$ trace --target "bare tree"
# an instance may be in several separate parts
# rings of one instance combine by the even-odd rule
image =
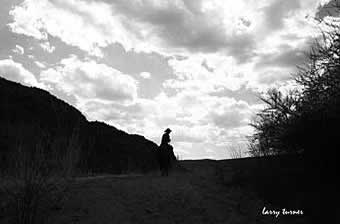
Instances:
[[[238,145],[234,145],[227,147],[228,155],[229,153],[230,158],[235,159],[241,158],[245,156],[244,153],[244,151],[241,145],[237,144]]]

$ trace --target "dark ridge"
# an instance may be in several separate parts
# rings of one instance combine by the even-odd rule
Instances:
[[[24,86],[18,83],[12,82],[0,77],[0,168],[5,169],[9,164],[9,155],[19,147],[25,150],[33,150],[38,143],[44,142],[47,150],[53,151],[54,150],[67,151],[72,141],[76,142],[75,147],[79,147],[80,157],[77,167],[82,170],[88,172],[97,172],[120,173],[132,171],[148,171],[157,168],[157,158],[156,154],[157,144],[138,135],[131,135],[114,127],[98,121],[93,122],[89,122],[82,113],[72,106],[52,95],[47,91],[37,88]]]

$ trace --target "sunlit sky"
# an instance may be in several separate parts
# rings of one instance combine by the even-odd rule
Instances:
[[[35,86],[46,90],[79,109],[90,120],[103,121],[129,133],[141,134],[159,144],[164,130],[168,127],[172,129],[172,143],[176,154],[183,159],[193,159],[206,158],[221,159],[229,157],[228,148],[238,146],[245,148],[246,136],[253,134],[252,128],[248,125],[254,115],[263,106],[257,97],[269,88],[276,86],[282,89],[291,88],[291,75],[305,60],[305,53],[319,32],[319,23],[315,18],[321,19],[329,12],[325,10],[329,1],[319,0],[178,0],[0,0],[0,76],[30,86]]]

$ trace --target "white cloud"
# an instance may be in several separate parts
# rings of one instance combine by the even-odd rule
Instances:
[[[36,77],[30,72],[23,67],[20,63],[16,62],[11,59],[7,59],[3,60],[0,60],[0,76],[5,78],[11,81],[18,82],[26,85],[31,86],[42,88],[45,88],[45,86],[37,81]]]
[[[223,88],[235,91],[241,88],[241,86],[247,84],[248,81],[253,78],[250,72],[249,64],[238,65],[232,57],[228,57],[218,54],[198,54],[184,59],[179,59],[173,58],[168,61],[170,66],[172,67],[176,76],[176,79],[168,80],[164,85],[166,87],[178,89],[189,89],[196,90],[198,89],[202,92],[209,93],[219,91]]]
[[[25,52],[23,47],[19,45],[15,45],[15,49],[11,50],[15,53],[18,54],[23,55],[24,53]]]
[[[42,49],[49,53],[53,53],[55,50],[55,46],[51,46],[50,42],[46,41],[40,44],[40,45]]]
[[[45,64],[42,63],[38,61],[34,61],[34,62],[38,67],[43,69],[46,68]]]
[[[131,76],[124,74],[113,68],[103,64],[99,64],[91,60],[80,61],[75,55],[70,57],[62,60],[57,67],[42,71],[40,79],[42,82],[50,84],[59,90],[76,97],[79,105],[80,105],[89,100],[110,101],[124,103],[130,103],[134,101],[137,96],[137,83]]]
[[[253,110],[246,102],[227,97],[214,97],[203,93],[186,91],[188,92],[181,92],[173,96],[169,96],[163,93],[152,99],[137,98],[134,104],[127,105],[123,105],[115,103],[94,101],[86,103],[81,109],[91,120],[103,120],[115,126],[133,133],[141,134],[159,143],[162,132],[168,127],[172,129],[172,138],[175,149],[184,150],[178,146],[195,144],[196,149],[185,150],[191,152],[191,156],[196,156],[197,152],[192,150],[201,150],[205,152],[203,146],[210,145],[212,151],[216,150],[211,146],[218,143],[220,147],[225,147],[232,142],[237,142],[250,132],[245,128],[248,124],[250,115]]]
[[[245,61],[252,57],[257,46],[257,41],[263,40],[263,29],[268,21],[282,25],[287,13],[293,10],[298,11],[302,5],[303,12],[315,12],[317,8],[317,1],[309,1],[309,4],[294,4],[286,3],[287,7],[276,8],[282,13],[275,13],[276,5],[280,5],[278,1],[220,1],[216,0],[204,1],[191,0],[181,1],[163,1],[161,5],[155,1],[148,0],[144,1],[126,1],[121,0],[104,2],[79,0],[27,0],[22,4],[16,7],[10,12],[14,19],[10,26],[14,32],[27,35],[42,40],[47,40],[49,35],[58,37],[66,43],[88,52],[93,55],[102,56],[101,49],[113,43],[119,43],[127,50],[150,52],[155,51],[162,54],[194,53],[201,52],[205,53],[214,52],[220,52],[231,55],[241,61]],[[265,8],[270,7],[274,9],[266,13]],[[299,18],[306,16],[300,13]],[[294,13],[295,18],[298,13]],[[269,35],[268,28],[266,34]]]
[[[141,71],[140,76],[145,79],[150,79],[151,78],[151,74],[148,72],[142,72]]]
[[[102,120],[130,132],[142,134],[158,142],[163,130],[167,127],[172,128],[175,147],[189,158],[210,157],[219,158],[223,157],[223,149],[228,145],[243,141],[252,130],[247,124],[252,116],[263,104],[250,105],[246,98],[241,100],[231,97],[244,89],[255,92],[262,92],[271,87],[277,86],[286,91],[293,85],[287,80],[297,64],[304,60],[302,53],[308,46],[308,41],[317,35],[317,23],[312,19],[321,1],[315,0],[294,1],[270,0],[253,1],[249,0],[230,1],[212,0],[179,0],[173,1],[135,0],[131,1],[119,0],[112,1],[66,0],[27,0],[9,12],[13,19],[9,26],[13,32],[39,39],[42,48],[54,54],[55,47],[50,45],[51,36],[69,45],[78,47],[92,59],[81,60],[76,55],[63,60],[58,64],[42,72],[40,80],[56,90],[76,98],[76,106],[84,112],[88,118]],[[113,68],[98,62],[105,56],[103,49],[114,43],[123,47],[131,55],[140,52],[155,52],[168,60],[169,70],[173,69],[173,77],[163,83],[163,88],[157,96],[151,99],[138,98],[137,91],[138,83],[131,77]],[[141,82],[162,85],[156,82],[158,74],[146,66],[133,74],[139,74]],[[122,67],[133,66],[133,60],[125,60]],[[36,61],[37,66],[44,69],[43,65]]]
[[[119,13],[112,11],[113,7],[107,3],[96,1],[91,2],[82,0],[26,0],[20,5],[9,12],[15,21],[9,24],[13,32],[30,36],[43,41],[48,40],[48,35],[55,37],[59,37],[62,41],[72,46],[76,46],[92,55],[103,57],[101,49],[113,43],[119,43],[123,45],[126,50],[150,51],[146,45],[150,45],[138,39],[136,34],[128,30],[129,25],[127,24],[129,20]],[[135,23],[134,27],[138,27]]]

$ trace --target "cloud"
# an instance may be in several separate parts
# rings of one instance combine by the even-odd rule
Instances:
[[[125,1],[117,1],[113,4],[116,13],[120,13],[132,19],[128,25],[129,31],[136,34],[140,39],[148,42],[147,46],[151,46],[155,50],[166,54],[183,53],[196,53],[200,52],[209,53],[219,51],[234,55],[234,57],[241,60],[246,59],[250,56],[255,43],[248,31],[248,26],[241,26],[245,23],[238,23],[238,21],[247,20],[238,14],[241,10],[234,12],[226,9],[234,4],[224,4],[214,1],[187,1],[163,1],[161,4],[154,1],[144,1],[141,3],[129,3]],[[207,6],[204,2],[213,2],[212,7]]]
[[[290,1],[274,0],[262,0],[256,1],[246,0],[232,1],[210,0],[178,0],[174,1],[134,0],[130,1],[120,0],[26,0],[9,11],[12,20],[8,26],[15,36],[29,37],[27,45],[20,43],[34,59],[29,61],[36,64],[41,72],[39,81],[49,86],[53,93],[75,105],[91,120],[102,120],[129,132],[141,134],[159,143],[163,131],[167,126],[174,130],[172,134],[175,146],[189,158],[207,157],[222,158],[227,145],[243,141],[246,135],[253,133],[251,128],[247,125],[252,115],[262,106],[253,96],[275,85],[283,89],[292,87],[288,80],[296,65],[304,61],[302,52],[307,48],[307,42],[317,34],[317,23],[313,18],[321,1],[317,0],[294,0]],[[28,47],[34,40],[35,51],[30,51]],[[67,56],[72,52],[73,56]]]
[[[137,83],[131,76],[124,74],[113,68],[103,64],[99,64],[91,60],[80,61],[75,55],[62,60],[58,66],[42,71],[40,79],[43,82],[51,85],[57,89],[62,91],[70,95],[74,95],[79,101],[78,103],[88,100],[94,100],[94,99],[107,101],[111,101],[123,103],[129,103],[134,101],[137,96]]]
[[[320,19],[322,20],[323,18],[328,16],[339,17],[340,14],[339,9],[338,9],[334,6],[339,5],[339,1],[337,0],[324,0],[326,1],[322,1],[318,8],[318,10],[316,14],[316,18]]]
[[[202,144],[196,146],[198,150],[203,150],[202,145],[207,144],[213,145],[218,142],[221,146],[233,141],[239,141],[241,133],[248,134],[249,130],[243,131],[242,127],[247,126],[250,115],[253,110],[245,101],[236,100],[225,96],[221,97],[211,96],[197,92],[182,91],[172,97],[162,93],[153,99],[137,98],[133,104],[121,104],[112,102],[93,100],[88,101],[79,109],[91,120],[103,120],[119,128],[134,133],[141,134],[159,143],[162,132],[169,126],[173,131],[171,136],[176,147],[177,143],[184,143]],[[197,152],[192,152],[193,156]]]
[[[117,43],[121,44],[127,51],[132,50],[138,52],[156,52],[166,55],[220,52],[232,56],[239,62],[247,62],[255,55],[258,42],[272,31],[284,28],[285,23],[292,18],[307,16],[300,13],[314,13],[317,9],[316,5],[317,1],[309,1],[305,4],[298,0],[286,1],[281,0],[265,1],[250,1],[244,0],[227,2],[215,0],[203,1],[191,0],[165,1],[159,2],[150,0],[138,1],[129,1],[121,0],[101,2],[97,1],[75,0],[24,0],[26,1],[9,12],[15,21],[9,24],[13,32],[27,35],[42,40],[47,40],[49,36],[58,37],[67,44],[78,47],[92,55],[103,57],[102,49],[112,44]]]
[[[236,101],[232,103],[224,105],[224,104],[220,105],[221,108],[217,108],[213,111],[210,112],[209,117],[216,126],[219,127],[226,129],[226,130],[248,125],[250,121],[249,119],[252,112],[250,109],[250,107],[246,102],[242,101]]]
[[[12,81],[18,82],[26,85],[31,86],[42,88],[44,88],[44,85],[43,85],[37,81],[36,77],[30,72],[23,67],[22,64],[15,62],[11,59],[6,59],[4,60],[0,60],[0,76]]]
[[[145,79],[150,79],[151,78],[151,74],[148,72],[142,72],[141,71],[140,76]]]
[[[249,81],[252,77],[249,71],[249,64],[239,65],[232,57],[228,57],[218,54],[198,54],[184,59],[179,59],[173,58],[168,61],[169,65],[173,68],[176,78],[167,80],[164,84],[165,87],[181,90],[187,89],[196,90],[207,93],[213,93],[220,92],[226,89],[233,91],[237,91]]]
[[[9,24],[9,25],[13,32],[30,36],[43,41],[48,40],[48,36],[58,37],[66,43],[72,46],[76,46],[83,50],[88,52],[93,55],[101,56],[100,48],[106,46],[110,41],[101,26],[112,17],[109,6],[105,4],[87,3],[83,1],[74,0],[70,1],[54,0],[56,1],[40,0],[27,0],[9,12],[15,21]],[[113,22],[112,21],[107,28],[115,29]]]
[[[38,67],[42,69],[46,68],[46,65],[41,62],[37,61],[34,61],[34,62]]]
[[[292,47],[288,45],[282,45],[277,51],[269,53],[266,53],[260,56],[255,66],[258,69],[272,67],[290,68],[298,66],[303,64],[306,60],[307,59],[306,54],[308,49],[308,45],[300,45],[297,49]]]
[[[41,42],[40,46],[42,49],[49,53],[53,53],[55,50],[55,46],[51,46],[50,42],[46,41],[42,43]]]
[[[301,7],[300,2],[300,0],[291,0],[287,1],[283,0],[277,0],[271,2],[273,3],[266,7],[265,6],[264,12],[266,16],[266,24],[268,29],[271,30],[277,30],[281,29],[284,25],[284,20],[296,11]]]
[[[268,88],[272,87],[273,84],[282,83],[282,81],[285,81],[291,78],[291,76],[288,69],[283,71],[279,69],[275,69],[275,68],[273,69],[267,69],[265,70],[261,73],[260,74],[257,80],[256,80],[259,87],[261,85],[268,86]]]
[[[23,47],[19,45],[15,45],[15,49],[11,50],[15,53],[21,55],[25,54],[23,53],[25,52]]]
[[[222,51],[233,55],[237,58],[244,60],[251,56],[254,45],[254,40],[247,30],[251,22],[235,13],[231,15],[218,10],[221,6],[215,4],[213,8],[205,7],[201,1],[165,1],[161,4],[150,0],[140,2],[132,1],[97,2],[77,0],[68,1],[62,0],[27,0],[9,12],[14,21],[9,24],[13,32],[33,37],[40,40],[47,40],[49,35],[59,38],[66,43],[79,48],[93,55],[102,56],[102,49],[113,43],[119,43],[127,50],[133,50],[137,52],[150,52],[154,51],[163,54],[209,52]],[[235,22],[230,24],[229,19]]]

